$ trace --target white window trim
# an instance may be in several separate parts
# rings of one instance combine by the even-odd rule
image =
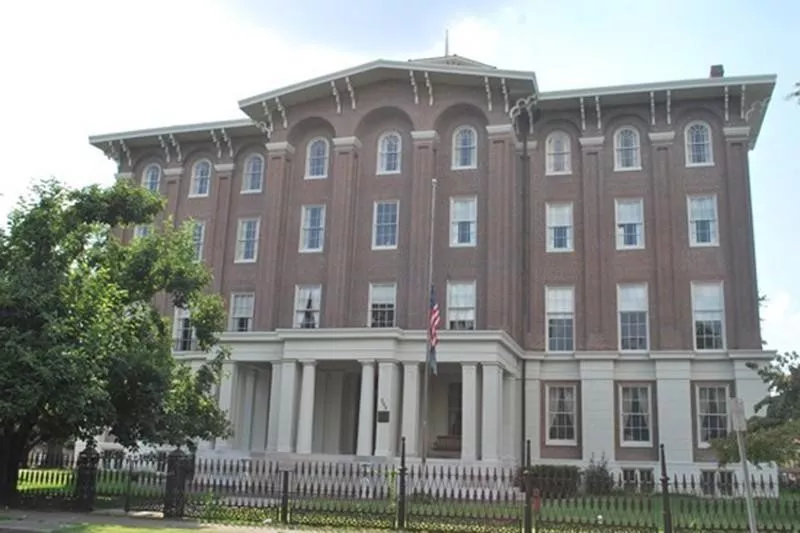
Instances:
[[[173,351],[177,351],[177,344],[182,338],[180,335],[182,329],[179,325],[179,320],[186,318],[191,319],[191,314],[189,309],[184,308],[174,307],[173,321],[172,348]],[[197,339],[196,334],[196,330],[194,326],[191,326],[191,344],[194,345]],[[193,350],[183,350],[182,354]]]
[[[370,328],[372,327],[372,316],[373,294],[373,290],[375,286],[393,286],[393,302],[395,314],[395,323],[393,327],[397,327],[397,282],[369,282],[368,295],[367,318],[366,326]],[[378,329],[388,329],[386,328],[375,328]]]
[[[545,445],[550,446],[565,446],[573,447],[577,446],[578,440],[580,436],[580,428],[581,424],[578,423],[578,414],[580,406],[578,401],[577,388],[576,384],[555,384],[547,383],[545,387],[545,441]],[[549,439],[550,429],[550,390],[554,388],[573,389],[573,402],[574,406],[573,417],[574,431],[576,438],[571,440],[553,439]]]
[[[572,175],[572,139],[569,134],[562,130],[554,130],[548,134],[545,143],[545,175],[549,176]],[[558,135],[562,135],[565,137],[567,145],[569,149],[567,153],[566,164],[566,170],[558,171],[552,170],[551,157],[549,147],[551,139]]]
[[[251,218],[242,218],[238,220],[237,227],[235,250],[235,258],[234,262],[238,264],[251,264],[257,262],[259,250],[260,230],[260,218]],[[254,257],[250,259],[239,258],[239,242],[241,238],[241,234],[244,223],[248,221],[255,221],[256,225],[254,249]]]
[[[469,125],[460,125],[453,132],[451,143],[452,156],[451,157],[451,170],[469,170],[478,168],[478,156],[480,141],[477,130],[473,127]],[[475,149],[473,161],[470,165],[462,166],[458,164],[457,138],[459,133],[464,130],[468,130],[472,131],[475,141]]]
[[[141,177],[140,184],[143,187],[150,190],[147,184],[149,171],[152,167],[158,169],[158,175],[157,186],[155,191],[150,191],[156,193],[160,192],[163,173],[162,167],[157,163],[150,163],[145,167]]]
[[[642,171],[642,155],[641,136],[638,129],[631,125],[623,125],[615,131],[613,139],[614,141],[614,172]],[[636,144],[636,157],[634,166],[630,167],[624,167],[620,165],[619,150],[619,135],[626,130],[630,130],[635,134]]]
[[[724,281],[709,280],[707,281],[693,281],[690,286],[691,310],[691,330],[693,342],[693,347],[695,352],[706,354],[711,353],[721,353],[727,351],[727,339],[725,291]],[[712,284],[718,284],[720,288],[721,300],[722,323],[721,326],[722,348],[718,349],[698,349],[697,344],[696,325],[695,314],[696,314],[694,293],[696,285],[710,285]]]
[[[253,300],[253,309],[250,317],[246,317],[250,319],[250,329],[247,331],[253,331],[255,310],[255,292],[232,292],[230,297],[228,317],[228,332],[243,333],[234,330],[234,320],[239,317],[233,317],[234,303],[237,296],[251,296]]]
[[[631,382],[632,383],[619,384],[618,391],[618,413],[619,439],[620,447],[629,448],[649,448],[653,447],[654,417],[653,399],[654,399],[652,384]],[[646,388],[648,399],[648,414],[647,412],[649,441],[629,441],[625,440],[624,435],[625,434],[623,400],[623,388]]]
[[[188,198],[202,198],[210,196],[214,174],[214,166],[208,158],[201,158],[192,165],[192,169],[189,187],[189,191]],[[196,193],[194,192],[196,180],[196,168],[203,162],[208,163],[209,172],[208,177],[209,175],[208,191],[204,194]]]
[[[649,353],[651,337],[650,324],[651,315],[650,312],[650,303],[649,284],[646,282],[630,282],[628,283],[618,283],[616,292],[617,304],[617,332],[618,348],[619,352],[626,354],[640,354]],[[642,350],[637,350],[623,349],[622,345],[621,310],[620,306],[621,298],[621,289],[626,286],[643,286],[647,297],[647,308],[645,309],[646,317],[646,347]]]
[[[304,179],[311,180],[325,179],[329,176],[330,154],[330,143],[326,137],[320,136],[310,139],[306,147],[305,169],[304,173],[305,173]],[[324,175],[310,175],[310,165],[311,147],[317,140],[321,140],[325,143],[326,151],[324,169]]]
[[[322,253],[325,247],[326,227],[326,208],[325,204],[309,204],[301,206],[300,230],[298,252],[301,253]],[[320,244],[320,248],[316,249],[312,248],[307,248],[304,241],[305,233],[305,223],[306,213],[309,208],[314,208],[317,207],[321,208],[321,226],[322,236]]]
[[[685,163],[686,167],[710,167],[715,166],[714,159],[713,133],[710,124],[703,120],[693,120],[686,125],[684,129],[684,143]],[[692,163],[690,157],[689,140],[688,132],[691,127],[700,124],[704,125],[708,133],[709,143],[709,161],[701,163]]]
[[[265,179],[266,159],[260,154],[254,153],[249,155],[245,158],[242,173],[242,183],[240,191],[240,194],[257,194],[262,193]],[[256,158],[261,159],[261,177],[259,189],[246,189],[245,186],[248,182],[248,165],[251,159]]]
[[[695,412],[696,441],[698,449],[709,449],[711,446],[710,442],[702,442],[701,437],[702,433],[701,429],[702,423],[700,409],[700,388],[725,388],[726,410],[726,427],[729,434],[732,430],[732,415],[730,409],[730,385],[726,383],[717,383],[710,382],[702,384],[695,384],[694,408]]]
[[[402,135],[397,130],[391,130],[382,133],[378,139],[376,154],[376,175],[396,175],[402,173],[403,143]],[[383,140],[390,135],[394,135],[398,137],[398,168],[395,170],[386,170],[382,168],[381,147]]]
[[[475,247],[477,246],[478,214],[478,200],[476,195],[467,195],[465,196],[454,196],[450,197],[450,210],[449,214],[450,236],[450,247],[456,248]],[[467,243],[461,243],[457,242],[457,232],[454,227],[455,221],[453,217],[455,204],[460,201],[469,201],[475,204],[475,214],[474,227],[471,233],[471,241]]]
[[[304,307],[302,309],[298,308],[298,298],[301,288],[309,288],[318,289],[319,296],[318,299],[318,309],[312,310],[318,313],[317,327],[313,329],[322,329],[321,319],[323,318],[322,312],[323,308],[322,309],[323,286],[319,283],[314,283],[306,284],[303,283],[299,284],[295,284],[293,301],[292,318],[292,329],[303,329],[296,323],[297,314],[302,311],[306,312],[305,303],[303,303]]]
[[[568,285],[546,285],[544,293],[545,303],[545,318],[544,322],[545,336],[545,352],[551,354],[571,354],[575,353],[576,343],[576,321],[575,298],[575,287]],[[550,313],[548,309],[548,291],[551,289],[570,289],[572,296],[572,315],[573,325],[572,329],[573,337],[573,350],[568,351],[556,350],[549,350],[549,315]]]
[[[449,294],[450,296],[451,286],[456,285],[471,286],[473,298],[471,304],[471,308],[473,312],[473,319],[474,327],[472,331],[477,331],[477,285],[476,280],[463,280],[453,279],[447,281],[446,287],[445,302],[447,308],[445,329],[450,329],[451,316],[451,311],[449,303],[450,301]],[[465,307],[461,307],[460,309],[468,309]],[[440,304],[440,310],[441,308],[441,302]]]
[[[687,195],[687,224],[689,243],[690,247],[697,248],[719,247],[720,235],[720,226],[718,206],[718,197],[714,192],[709,194],[695,194]],[[692,222],[692,199],[699,199],[701,198],[711,198],[713,202],[716,226],[712,241],[708,243],[703,243],[697,242],[693,231]]]
[[[617,251],[642,250],[646,249],[646,232],[647,228],[646,221],[644,199],[641,197],[626,197],[622,198],[614,198],[614,213],[615,217],[614,232],[615,247]],[[642,229],[640,242],[634,246],[628,246],[621,244],[618,237],[619,225],[619,205],[622,203],[632,203],[636,201],[640,204],[642,217],[641,220]]]
[[[551,253],[567,253],[574,252],[575,225],[574,222],[574,206],[573,202],[553,202],[551,203],[546,203],[545,222],[545,226],[546,233],[545,237],[546,241],[546,252]],[[549,214],[551,209],[568,206],[570,214],[570,225],[571,233],[568,248],[555,248],[549,232],[551,226],[549,220],[550,219]]]
[[[206,236],[206,222],[203,220],[194,220],[193,224],[201,226],[201,236],[200,240],[199,253],[195,258],[196,261],[201,262],[203,259]],[[194,225],[192,228],[192,232],[194,232]],[[194,239],[192,239],[192,243],[194,246]]]
[[[395,250],[398,248],[400,233],[400,204],[399,200],[394,200],[389,199],[385,200],[376,200],[373,204],[372,229],[371,242],[371,248],[373,251],[384,250]],[[387,246],[376,245],[377,229],[377,224],[378,204],[387,204],[392,203],[396,204],[396,217],[395,240],[395,244]]]

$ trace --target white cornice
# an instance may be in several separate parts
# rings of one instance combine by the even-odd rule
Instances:
[[[437,131],[433,130],[415,130],[411,132],[411,136],[413,140],[418,141],[435,141],[439,140],[439,135]]]
[[[214,165],[214,168],[215,172],[221,173],[232,172],[234,168],[234,163],[218,163]]]
[[[339,137],[333,138],[333,143],[334,147],[354,147],[360,149],[362,145],[361,141],[357,137],[353,136],[348,136],[346,137]]]
[[[751,130],[750,126],[729,126],[723,128],[723,133],[726,138],[749,138]]]
[[[580,137],[579,142],[582,147],[591,147],[602,146],[604,143],[604,136],[597,136],[593,137]]]
[[[513,130],[513,126],[509,123],[507,124],[491,124],[486,126],[487,135],[510,134]]]
[[[89,137],[89,144],[95,144],[102,143],[111,141],[124,140],[135,138],[154,137],[161,135],[201,132],[224,128],[228,130],[240,128],[258,128],[250,118],[241,118],[232,120],[171,126],[139,130],[135,130],[95,135]]]
[[[172,168],[167,168],[163,171],[165,176],[168,177],[175,176],[179,176],[183,175],[184,171],[184,167],[176,167]]]
[[[673,142],[675,135],[675,131],[662,131],[660,132],[652,132],[648,133],[649,140],[653,143],[664,143]]]
[[[295,154],[295,147],[286,141],[280,141],[278,142],[274,142],[266,143],[265,147],[269,153],[273,153],[287,152],[290,154]]]

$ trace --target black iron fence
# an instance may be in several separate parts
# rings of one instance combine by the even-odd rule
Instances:
[[[236,524],[278,524],[451,532],[673,532],[746,532],[748,523],[744,494],[748,485],[754,497],[759,532],[800,532],[800,488],[796,481],[762,475],[757,471],[745,485],[735,472],[716,469],[713,465],[699,476],[669,476],[662,453],[661,469],[636,468],[612,474],[601,461],[582,469],[573,466],[532,464],[529,458],[524,467],[467,467],[455,464],[407,462],[403,452],[398,462],[373,463],[293,461],[287,462],[253,459],[195,458],[180,451],[132,457],[116,452],[99,453],[89,448],[75,460],[67,457],[59,468],[50,456],[47,462],[31,459],[19,479],[19,506],[39,508],[54,507],[81,510],[108,508],[162,513],[166,517],[186,517],[208,522]]]

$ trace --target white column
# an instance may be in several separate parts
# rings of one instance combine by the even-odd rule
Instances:
[[[516,455],[515,451],[518,446],[519,438],[518,428],[521,426],[518,408],[519,399],[517,385],[518,382],[512,373],[504,373],[503,382],[503,393],[502,426],[503,444],[501,457],[506,460],[512,460],[516,459]]]
[[[667,461],[677,469],[669,468],[671,474],[694,474],[693,464],[694,458],[692,423],[691,388],[691,363],[687,361],[656,361],[655,365],[657,382],[657,410],[659,433],[659,440],[664,444]]]
[[[275,452],[278,448],[278,437],[280,410],[281,378],[281,363],[271,363],[271,378],[269,400],[269,408],[267,438],[267,452]]]
[[[615,443],[614,433],[616,424],[612,422],[606,423],[598,423],[599,420],[613,420],[615,415],[613,407],[614,389],[614,361],[593,361],[581,360],[580,365],[581,387],[580,391],[581,401],[581,425],[579,437],[582,447],[584,460],[588,461],[593,457],[597,462],[604,457],[609,461],[614,461]]]
[[[545,422],[542,418],[542,385],[540,380],[541,368],[541,361],[524,361],[525,369],[523,386],[525,390],[525,436],[526,444],[520,452],[522,460],[526,460],[527,448],[527,442],[530,442],[531,455],[533,462],[541,457],[541,440],[546,427]]]
[[[418,446],[420,413],[420,374],[419,363],[404,363],[403,400],[401,437],[406,437],[406,452],[407,456],[417,456],[419,452]]]
[[[232,435],[227,439],[217,439],[215,449],[230,449],[235,441],[238,430],[236,426],[237,416],[236,412],[238,387],[238,378],[237,374],[238,366],[235,362],[227,361],[223,363],[222,378],[219,386],[218,405],[221,410],[227,413],[227,417],[231,425]]]
[[[504,432],[502,421],[502,402],[504,397],[503,386],[503,369],[497,364],[482,363],[482,400],[482,413],[481,440],[482,460],[487,461],[498,461],[500,458]]]
[[[390,414],[388,422],[376,422],[376,438],[375,455],[383,457],[394,457],[396,449],[397,437],[397,431],[399,427],[399,405],[397,401],[399,394],[399,372],[398,365],[393,362],[380,362],[379,366],[377,411],[386,411]]]
[[[241,371],[240,386],[241,393],[240,398],[240,412],[237,425],[240,429],[236,441],[236,450],[249,451],[252,439],[253,418],[256,382],[256,373],[253,368],[248,367]]]
[[[290,453],[294,451],[294,433],[296,425],[295,406],[295,401],[297,382],[297,366],[295,361],[284,361],[281,365],[280,407],[280,411],[277,438],[277,451],[281,453]]]
[[[358,421],[358,431],[357,456],[371,456],[373,451],[374,419],[373,409],[375,388],[374,379],[375,365],[374,361],[362,361],[361,391]]]
[[[479,404],[478,387],[478,371],[476,363],[462,363],[462,443],[461,458],[465,461],[476,461],[478,456],[478,408]]]
[[[253,410],[253,426],[251,440],[251,450],[261,452],[265,450],[266,446],[268,415],[270,396],[270,378],[269,371],[265,368],[261,368],[256,370],[255,398]]]
[[[316,361],[303,361],[302,366],[302,377],[301,392],[298,422],[297,449],[297,454],[310,454],[312,451],[312,442],[314,422],[314,410],[316,378]]]

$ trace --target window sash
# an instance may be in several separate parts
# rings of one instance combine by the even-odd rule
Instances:
[[[691,235],[690,236],[692,244],[713,244],[717,242],[718,238],[718,228],[716,199],[713,195],[704,197],[689,197],[689,222]]]
[[[650,445],[652,441],[651,402],[651,388],[645,385],[641,386],[621,386],[620,391],[620,417],[621,441],[622,445],[629,444]]]
[[[476,166],[477,162],[477,140],[475,131],[468,127],[464,127],[457,130],[454,136],[454,157],[453,166],[456,168],[470,168]]]
[[[203,256],[205,233],[205,222],[201,221],[194,221],[192,236],[194,252],[194,257],[196,261],[201,261]]]
[[[548,385],[547,390],[547,433],[546,444],[574,445],[577,441],[577,407],[576,388],[572,386],[556,386]]]
[[[328,152],[328,143],[323,139],[314,139],[309,145],[307,160],[307,177],[325,177],[327,174]]]
[[[472,282],[449,282],[447,286],[447,315],[448,329],[461,330],[471,330],[475,329],[476,313],[476,285]]]
[[[254,303],[255,295],[251,293],[236,293],[232,295],[231,301],[230,324],[230,330],[238,332],[250,331],[252,327],[252,320],[254,316]]]
[[[294,321],[293,328],[320,328],[321,294],[321,285],[296,285],[295,292]]]
[[[369,319],[370,327],[394,327],[396,316],[396,284],[370,284],[370,315]]]
[[[146,168],[145,174],[144,185],[146,189],[152,192],[159,192],[160,186],[161,168],[157,165],[151,165]]]
[[[554,132],[548,138],[546,142],[546,164],[548,173],[569,173],[571,169],[571,149],[569,136],[562,132]]]
[[[302,211],[302,249],[307,251],[316,250],[314,251],[322,250],[324,245],[325,216],[326,212],[325,206],[303,206]]]
[[[638,133],[631,129],[626,128],[617,133],[616,140],[616,164],[617,168],[624,169],[637,168],[641,166],[640,159],[640,146]]]
[[[723,385],[715,385],[711,386],[698,386],[696,390],[697,414],[698,419],[697,426],[699,444],[704,447],[710,444],[711,439],[722,438],[728,434],[730,421],[728,410],[728,387]]]
[[[259,156],[253,156],[248,158],[242,186],[242,192],[254,192],[262,190],[263,174],[263,159]]]
[[[237,240],[237,259],[241,261],[255,261],[257,254],[257,244],[259,229],[259,221],[256,219],[248,219],[244,220],[240,220],[239,224]]]
[[[694,124],[688,128],[686,138],[686,147],[688,158],[690,164],[705,164],[711,162],[711,141],[709,128],[704,124]]]
[[[378,248],[393,248],[397,246],[398,213],[399,209],[399,204],[395,201],[389,202],[376,202],[374,210],[373,237],[373,247]]]
[[[547,204],[546,209],[546,213],[548,237],[548,244],[547,248],[551,250],[571,250],[573,238],[573,209],[572,204]]]
[[[451,244],[474,244],[476,239],[477,213],[477,198],[453,198],[451,201]]]
[[[197,196],[205,196],[209,194],[210,186],[210,163],[204,161],[196,164],[193,169],[192,182],[192,195]]]
[[[379,148],[379,171],[387,173],[392,172],[400,172],[401,140],[398,134],[392,133],[382,136]]]

